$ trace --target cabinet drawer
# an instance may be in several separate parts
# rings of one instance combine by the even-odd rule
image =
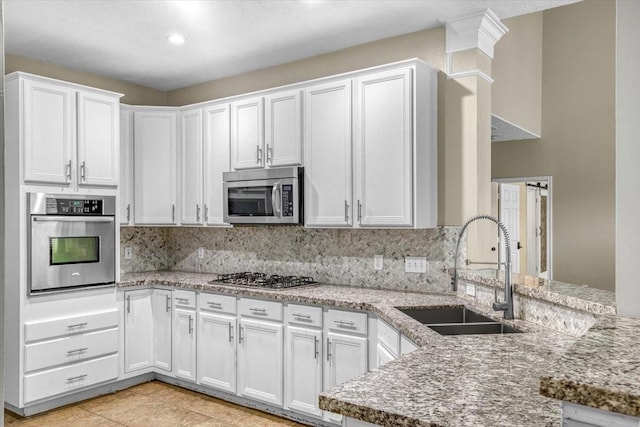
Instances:
[[[87,332],[93,330],[114,327],[118,326],[118,310],[114,308],[113,310],[54,319],[44,321],[30,322],[25,323],[25,341],[27,342],[52,338],[65,335]]]
[[[399,357],[399,332],[394,328],[389,325],[384,321],[379,318],[377,323],[378,333],[378,339],[387,349],[395,357]]]
[[[245,298],[241,298],[240,301],[239,311],[241,316],[246,316],[281,321],[283,320],[283,316],[282,303],[273,301],[269,301]]]
[[[178,290],[174,290],[173,293],[174,301],[174,305],[187,308],[191,308],[196,309],[196,293],[193,291]]]
[[[25,371],[28,372],[64,364],[71,362],[75,362],[100,356],[118,351],[118,328],[99,331],[59,338],[54,340],[25,345]]]
[[[287,323],[304,325],[309,326],[322,327],[322,308],[313,306],[294,304],[288,304],[285,308],[285,319]]]
[[[357,334],[367,334],[367,313],[347,311],[332,309],[328,309],[325,318],[325,323],[328,329],[339,332]]]
[[[24,380],[24,397],[26,403],[31,402],[80,389],[105,381],[117,378],[118,374],[118,355],[114,354],[106,357],[70,365],[34,374],[25,375]]]
[[[232,296],[204,293],[199,294],[199,304],[200,309],[205,310],[210,310],[216,312],[222,312],[232,314],[237,314],[236,301],[236,297]]]

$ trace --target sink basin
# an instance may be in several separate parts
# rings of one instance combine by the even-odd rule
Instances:
[[[447,307],[421,308],[417,309],[398,309],[402,312],[423,324],[475,323],[484,322],[496,322],[496,321],[485,316],[472,311],[463,306],[449,306]]]
[[[500,334],[521,333],[522,331],[470,310],[463,306],[448,306],[446,307],[441,307],[410,309],[405,309],[399,308],[399,310],[438,333],[442,335],[463,335],[486,334]]]

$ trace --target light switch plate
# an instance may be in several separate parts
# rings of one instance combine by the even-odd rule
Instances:
[[[203,247],[199,247],[198,250],[198,258],[202,259],[203,257],[204,259],[204,249]]]
[[[383,255],[375,255],[374,258],[374,269],[377,270],[382,270],[383,268]]]
[[[426,257],[405,257],[405,272],[410,273],[426,273]]]
[[[466,295],[474,297],[476,296],[476,286],[473,284],[466,284]]]
[[[127,246],[127,247],[124,248],[124,253],[125,259],[131,259],[132,257],[132,248]]]

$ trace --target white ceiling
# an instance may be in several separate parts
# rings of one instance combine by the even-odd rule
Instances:
[[[162,90],[169,90],[293,61],[372,41],[442,25],[438,19],[457,16],[488,7],[502,19],[576,2],[572,0],[249,0],[170,1],[140,0],[4,0],[6,52],[78,70],[89,72]],[[182,46],[171,45],[165,38],[171,33],[181,33],[188,39]]]

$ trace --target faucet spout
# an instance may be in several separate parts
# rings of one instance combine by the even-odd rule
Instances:
[[[504,302],[497,302],[497,290],[496,293],[496,299],[492,305],[493,311],[503,311],[505,319],[514,319],[513,296],[513,291],[511,281],[511,250],[509,234],[504,224],[494,217],[487,215],[478,215],[471,218],[465,222],[458,236],[456,247],[454,262],[454,271],[452,281],[452,285],[453,291],[457,291],[458,274],[457,270],[459,247],[466,228],[473,222],[477,220],[484,219],[489,220],[497,224],[503,235],[506,247],[505,262],[505,281]]]

